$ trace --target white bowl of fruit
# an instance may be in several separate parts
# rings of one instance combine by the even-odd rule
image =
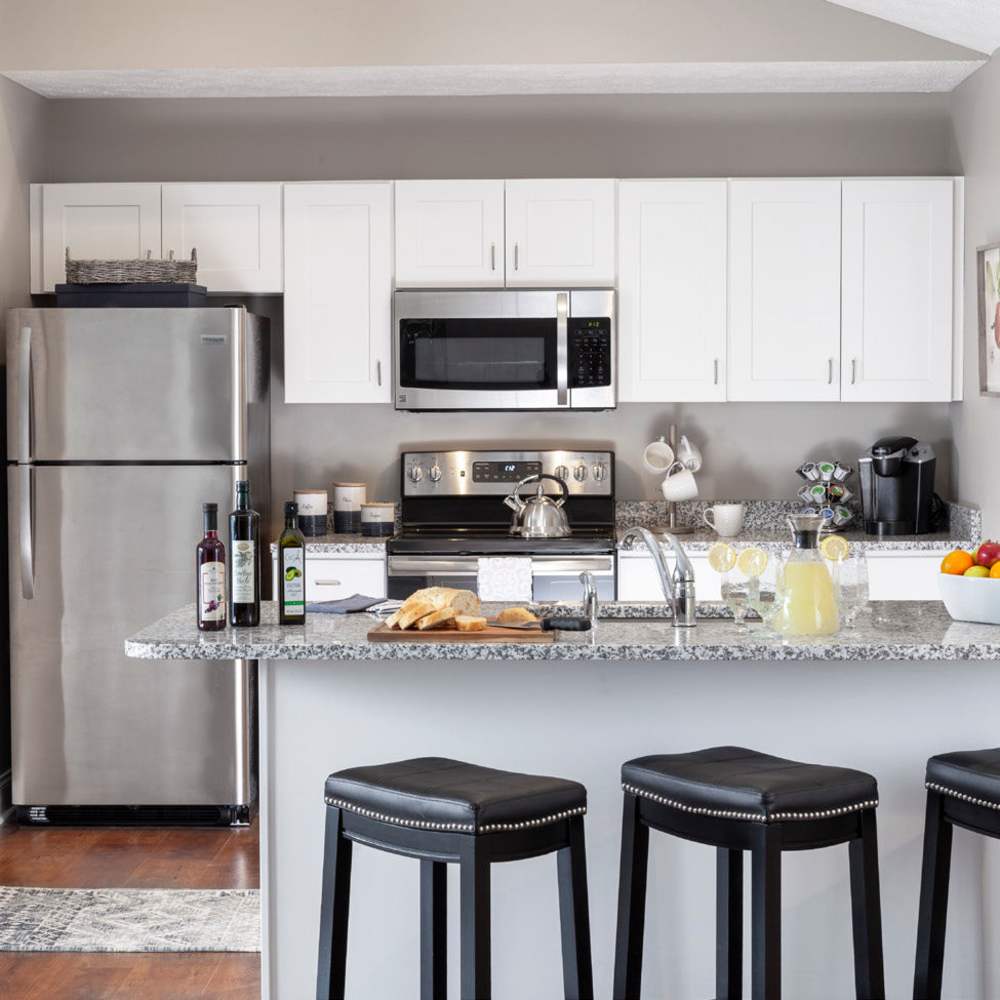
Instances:
[[[982,543],[972,552],[960,549],[950,552],[942,559],[939,588],[942,599],[953,620],[1000,625],[1000,543],[990,540]]]

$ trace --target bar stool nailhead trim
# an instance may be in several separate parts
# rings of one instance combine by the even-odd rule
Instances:
[[[689,813],[727,819],[757,822],[764,824],[782,821],[802,821],[829,818],[878,807],[878,799],[860,802],[841,807],[821,811],[776,813],[770,816],[764,814],[714,809],[689,805],[623,783],[622,788],[627,793],[649,799],[663,805]],[[993,807],[1000,809],[1000,805]]]
[[[1000,803],[988,800],[976,798],[953,789],[930,782],[925,782],[925,788],[930,791],[949,796],[972,804],[978,806],[995,810],[1000,810]]]
[[[569,818],[586,814],[587,807],[583,806],[528,820],[511,823],[501,823],[485,824],[477,827],[473,824],[429,822],[393,816],[366,809],[344,800],[325,797],[326,804],[338,808],[382,822],[412,828],[432,830],[475,833],[507,832],[516,830],[534,828],[558,822]]]

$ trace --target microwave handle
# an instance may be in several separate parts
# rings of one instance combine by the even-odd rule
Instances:
[[[568,317],[569,297],[567,292],[557,292],[556,297],[556,357],[557,379],[557,406],[568,406]]]

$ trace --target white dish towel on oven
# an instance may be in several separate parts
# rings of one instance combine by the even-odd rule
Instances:
[[[478,595],[481,601],[522,602],[530,602],[532,598],[532,578],[531,559],[527,557],[481,557],[478,562]]]

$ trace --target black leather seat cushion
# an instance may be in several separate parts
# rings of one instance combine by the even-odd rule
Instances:
[[[456,830],[462,832],[486,833],[523,826],[535,826],[586,811],[586,788],[574,781],[493,769],[450,759],[430,757],[347,769],[330,775],[326,782],[326,799],[332,804],[383,820],[422,828]]]
[[[739,747],[717,747],[689,753],[641,757],[625,763],[622,768],[622,784],[638,793],[686,810],[721,815],[726,818],[762,820],[806,819],[817,813],[830,815],[875,805],[878,797],[876,779],[869,774],[846,768],[797,762]]]
[[[927,783],[941,789],[977,800],[1000,803],[1000,748],[981,750],[951,752],[932,757],[927,761],[926,777]]]

